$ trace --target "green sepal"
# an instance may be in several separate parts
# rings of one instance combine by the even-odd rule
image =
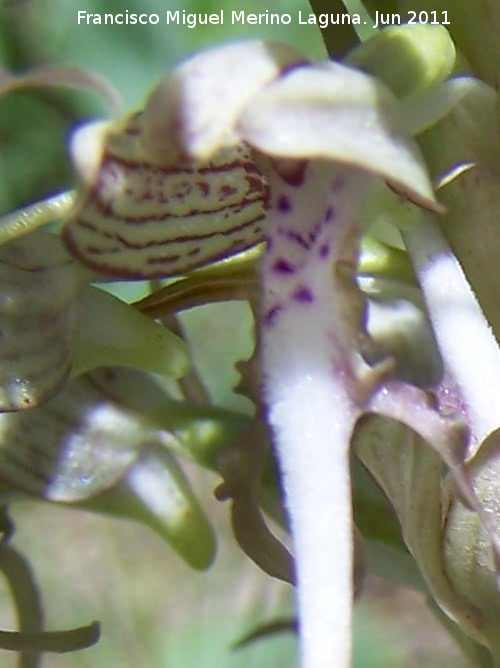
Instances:
[[[361,251],[358,268],[359,273],[364,274],[380,276],[404,281],[413,284],[415,281],[414,273],[406,253],[400,250],[390,246],[371,236],[364,236],[362,240]]]
[[[173,455],[164,448],[156,445],[152,445],[143,449],[137,461],[118,484],[101,495],[85,501],[80,505],[101,513],[120,516],[141,521],[162,536],[179,555],[193,568],[201,570],[209,567],[215,555],[216,544],[213,531],[192,490],[189,482]]]
[[[186,344],[177,336],[164,327],[146,317],[133,307],[128,305],[117,298],[95,287],[89,286],[83,290],[80,300],[79,327],[73,360],[72,375],[76,376],[98,367],[120,365],[178,378],[183,376],[189,368],[189,358]]]

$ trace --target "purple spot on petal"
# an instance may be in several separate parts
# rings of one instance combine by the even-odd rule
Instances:
[[[326,210],[324,218],[325,223],[329,223],[329,222],[333,221],[335,214],[333,207],[330,207]]]
[[[298,286],[292,295],[292,298],[296,301],[300,303],[311,303],[315,300],[312,291],[306,286]]]
[[[319,231],[320,231],[318,226],[314,226],[316,227],[309,233],[308,238],[310,243],[313,244],[314,244],[318,236]]]
[[[276,273],[287,274],[291,274],[295,272],[295,267],[284,258],[278,258],[274,263],[272,268]]]
[[[328,244],[324,244],[320,247],[319,252],[319,257],[322,259],[326,259],[329,255],[330,251],[330,247]]]
[[[290,201],[288,197],[284,195],[278,198],[277,206],[279,211],[282,213],[288,213],[292,210],[292,206]]]
[[[278,304],[268,309],[264,314],[263,318],[265,326],[270,326],[274,325],[277,316],[279,312],[283,310],[283,306]]]

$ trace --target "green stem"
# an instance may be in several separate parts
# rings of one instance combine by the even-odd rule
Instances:
[[[22,555],[10,546],[2,542],[0,552],[0,569],[8,583],[15,607],[20,630],[23,634],[30,633],[43,633],[44,617],[40,599],[40,593],[30,565]],[[18,662],[18,668],[38,668],[41,663],[41,652],[32,649],[28,651],[21,651]]]
[[[62,193],[53,197],[35,203],[22,209],[17,210],[0,218],[0,245],[8,242],[18,237],[33,231],[41,226],[58,221],[68,214],[74,203],[75,197],[72,191]]]
[[[5,650],[16,651],[26,651],[26,650],[56,653],[64,653],[76,651],[89,647],[98,641],[100,633],[100,628],[98,622],[94,622],[88,626],[64,631],[60,631],[37,633],[27,633],[4,631],[0,631],[0,648]]]

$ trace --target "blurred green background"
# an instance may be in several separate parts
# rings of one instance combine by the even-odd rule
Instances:
[[[44,657],[43,668],[138,668],[253,668],[259,666],[296,666],[295,638],[286,633],[233,652],[230,646],[258,624],[292,614],[292,593],[289,587],[264,576],[236,547],[228,527],[227,507],[215,501],[211,490],[219,483],[215,476],[194,469],[189,472],[219,535],[219,553],[214,567],[206,573],[192,572],[160,539],[141,526],[63,508],[22,501],[12,511],[18,528],[13,544],[28,557],[41,586],[48,628],[79,626],[94,619],[102,620],[103,636],[97,647],[70,655]],[[299,10],[308,15],[310,7],[300,0],[256,0],[246,3],[211,0],[182,2],[169,0],[6,0],[0,4],[0,59],[9,70],[17,73],[41,64],[62,64],[90,68],[107,77],[122,93],[126,111],[138,108],[148,91],[174,63],[201,48],[228,40],[245,38],[285,40],[315,59],[325,56],[318,27],[299,25],[295,18]],[[0,98],[0,214],[72,186],[74,177],[67,156],[67,139],[76,124],[108,114],[101,102],[88,92],[28,90]],[[372,580],[356,612],[355,668],[437,667],[446,656],[456,667],[465,666],[424,607],[424,602],[417,594],[405,592]],[[200,26],[195,29],[165,24],[142,26],[78,26],[77,10],[103,13],[124,11],[165,15],[166,11],[213,12],[243,8],[248,12],[287,12],[295,17],[290,26]],[[225,323],[237,322],[240,315],[228,311],[211,318],[189,315],[198,359],[207,361],[204,371],[218,403],[235,405],[229,386],[235,381],[230,364],[223,372],[217,351],[227,351],[221,335]],[[7,584],[0,588],[0,628],[16,628]],[[1,668],[16,665],[16,655],[0,653]]]

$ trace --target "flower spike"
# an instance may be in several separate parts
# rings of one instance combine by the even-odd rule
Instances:
[[[426,170],[415,143],[406,135],[397,103],[389,91],[373,78],[337,63],[313,64],[295,51],[258,42],[226,46],[196,57],[165,79],[146,104],[145,112],[109,134],[102,161],[64,233],[65,242],[81,261],[117,276],[168,276],[185,272],[254,245],[265,234],[267,244],[261,267],[262,294],[261,325],[264,398],[284,481],[285,496],[291,523],[296,567],[302,668],[347,668],[350,664],[350,632],[353,591],[353,531],[349,469],[350,440],[356,423],[381,381],[391,373],[391,363],[370,367],[361,356],[368,342],[364,327],[364,299],[354,280],[362,229],[362,210],[372,178],[381,178],[412,201],[438,212]],[[203,200],[203,174],[216,170],[228,180],[217,182],[222,216],[212,200]],[[170,180],[183,171],[185,191],[178,193],[181,204],[192,208],[173,210]],[[239,187],[231,170],[236,158],[252,162],[241,174],[251,186]]]

